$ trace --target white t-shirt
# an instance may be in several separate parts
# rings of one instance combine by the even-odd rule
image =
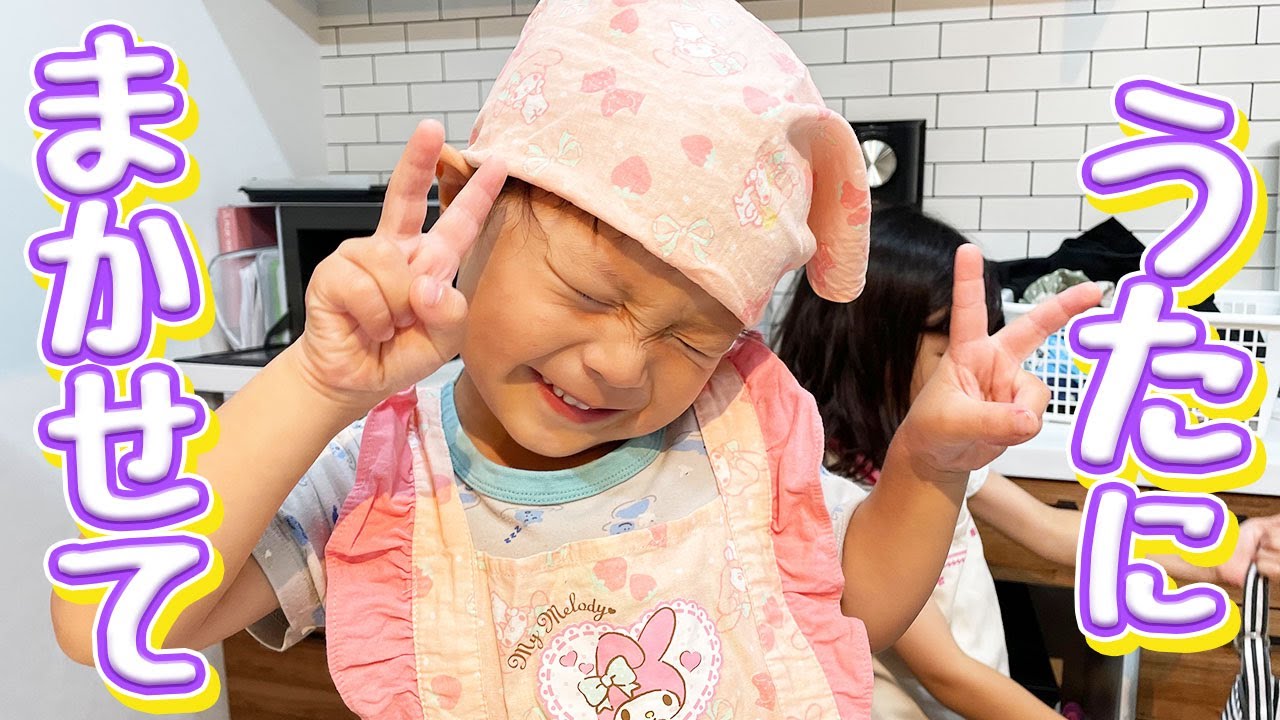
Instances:
[[[930,598],[946,618],[954,641],[966,655],[1008,676],[1009,669],[1003,624],[993,579],[986,562],[981,540],[968,507],[968,500],[982,488],[989,476],[989,468],[985,467],[971,473],[946,562]],[[875,678],[872,720],[962,720],[961,716],[949,710],[934,698],[915,677],[898,654],[891,648],[875,655],[873,662]]]

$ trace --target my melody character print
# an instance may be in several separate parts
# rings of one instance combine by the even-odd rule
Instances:
[[[673,42],[669,50],[661,48],[655,51],[654,56],[660,62],[669,67],[693,74],[704,75],[727,76],[741,72],[747,63],[744,54],[726,50],[705,34],[701,28],[693,24],[677,22],[670,22],[670,30],[673,36]],[[723,26],[723,20],[715,16],[707,22]]]
[[[722,659],[719,636],[706,611],[693,602],[675,601],[654,610],[627,628],[600,621],[588,621],[569,626],[553,638],[543,655],[539,679],[539,699],[549,717],[558,720],[670,720],[700,717],[715,694]]]

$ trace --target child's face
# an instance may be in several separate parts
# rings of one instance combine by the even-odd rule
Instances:
[[[644,435],[667,425],[688,409],[724,354],[729,350],[743,327],[736,317],[699,287],[626,236],[550,194],[534,188],[527,213],[513,201],[464,266],[458,285],[470,302],[467,334],[462,352],[467,373],[457,391],[460,415],[468,432],[497,453],[505,464],[532,469],[575,465],[612,449],[612,443]]]
[[[949,345],[949,336],[941,333],[927,332],[922,334],[916,358],[910,389],[910,400],[912,404],[924,386],[937,369],[941,359]]]

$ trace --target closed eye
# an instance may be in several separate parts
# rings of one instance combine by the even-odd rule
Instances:
[[[585,304],[592,307],[594,309],[601,309],[609,307],[607,304],[575,288],[572,288],[579,298]]]
[[[714,357],[708,353],[703,351],[681,338],[677,337],[676,339],[687,349],[700,357],[709,359]]]

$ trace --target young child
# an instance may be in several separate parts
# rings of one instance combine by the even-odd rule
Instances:
[[[955,256],[967,243],[959,231],[907,207],[877,210],[872,224],[865,290],[856,302],[836,305],[817,296],[803,277],[797,281],[794,297],[779,327],[778,354],[802,385],[816,396],[827,436],[826,466],[841,477],[823,476],[827,484],[855,480],[862,488],[875,487],[890,444],[948,352],[950,327],[954,324],[952,289]],[[1047,506],[1004,477],[983,467],[970,475],[946,564],[923,611],[894,647],[879,654],[874,663],[876,677],[872,715],[880,720],[1053,717],[1057,715],[1010,678],[998,600],[973,517],[980,518],[1037,554],[1065,565],[1074,565],[1081,512]],[[1274,517],[1244,521],[1235,555],[1225,566],[1209,569],[1193,566],[1174,555],[1155,558],[1179,579],[1240,585],[1251,559],[1266,573],[1277,574],[1280,521]],[[995,273],[986,273],[986,324],[991,333],[1004,325]],[[891,316],[881,310],[891,304],[896,310]]]
[[[438,123],[420,124],[394,172],[376,235],[348,241],[318,267],[308,288],[305,333],[219,411],[220,443],[199,461],[223,503],[224,521],[211,538],[226,567],[222,586],[183,613],[165,643],[201,648],[256,622],[257,636],[281,647],[324,624],[331,672],[346,702],[362,717],[648,719],[715,717],[860,718],[870,712],[870,651],[891,645],[916,616],[942,568],[969,472],[1037,432],[1049,391],[1016,363],[1071,316],[1097,301],[1096,289],[1082,286],[993,337],[987,335],[979,253],[958,253],[951,351],[884,457],[881,481],[832,536],[828,507],[851,508],[851,497],[824,498],[819,476],[823,436],[813,401],[760,341],[748,334],[781,275],[805,264],[816,289],[835,301],[850,301],[862,287],[869,203],[860,153],[848,123],[829,108],[787,45],[733,0],[604,4],[546,0],[536,6],[462,153],[443,146]],[[92,612],[54,599],[54,623],[67,654],[89,660]],[[413,386],[460,352],[463,373],[436,393]],[[427,235],[420,235],[433,168],[445,211]]]

